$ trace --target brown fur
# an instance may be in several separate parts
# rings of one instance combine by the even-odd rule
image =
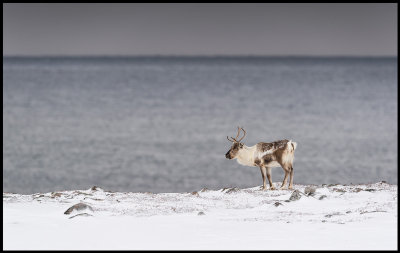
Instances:
[[[262,157],[262,162],[254,165],[261,166],[268,166],[272,162],[276,162],[282,165],[282,167],[285,167],[285,155],[289,155],[293,154],[294,151],[289,151],[287,150],[287,146],[288,140],[281,140],[270,143],[260,142],[256,144],[257,146],[257,151],[261,153],[269,151],[272,153],[267,154]],[[293,149],[294,149],[294,145],[292,143],[291,145]]]
[[[279,164],[284,170],[285,174],[281,187],[282,189],[286,184],[287,179],[290,174],[289,187],[290,190],[293,186],[293,165],[294,151],[295,147],[293,143],[290,143],[291,149],[288,145],[289,140],[280,140],[270,143],[265,143],[263,142],[257,143],[257,151],[261,153],[269,151],[269,153],[263,156],[260,163],[255,163],[255,166],[258,166],[263,172],[263,167],[265,167],[267,171],[267,176],[271,189],[274,189],[272,182],[270,173],[271,165],[275,162]],[[266,185],[264,173],[263,174],[263,189],[265,189]]]

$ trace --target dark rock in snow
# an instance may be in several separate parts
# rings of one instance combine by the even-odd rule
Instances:
[[[201,212],[198,213],[199,216],[205,215],[205,213],[201,211]]]
[[[34,195],[33,199],[35,199],[40,198],[46,196],[42,194],[41,194],[38,196]]]
[[[330,218],[335,215],[341,215],[341,213],[339,212],[335,212],[330,214],[325,215],[326,218]]]
[[[199,196],[199,193],[196,191],[192,192],[191,191],[191,195]]]
[[[319,200],[321,200],[327,197],[326,195],[323,195],[319,197]]]
[[[275,202],[274,205],[277,207],[281,205],[283,205],[283,204],[279,202]]]
[[[236,192],[240,190],[241,189],[235,187],[233,188],[228,189],[225,193],[229,194],[232,193]]]
[[[69,214],[73,212],[74,210],[78,211],[88,209],[92,211],[93,211],[93,208],[90,206],[84,203],[79,203],[77,204],[76,204],[72,206],[63,213],[65,214]]]
[[[346,192],[346,190],[338,188],[333,188],[334,191],[339,192],[344,192],[342,193]]]
[[[305,195],[310,196],[316,195],[315,194],[316,189],[315,187],[307,186],[304,191]]]
[[[300,192],[297,190],[295,190],[292,194],[289,199],[291,201],[299,200],[301,197]]]
[[[52,194],[51,198],[60,197],[61,197],[62,193],[58,192],[52,192]]]

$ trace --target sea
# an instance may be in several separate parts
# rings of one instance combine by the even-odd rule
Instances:
[[[216,189],[227,187],[247,188],[263,185],[260,169],[256,167],[246,167],[224,157],[232,143],[225,137],[236,136],[238,125],[248,132],[242,142],[249,147],[259,142],[269,142],[285,139],[297,142],[294,164],[294,184],[360,184],[384,181],[397,185],[398,169],[398,88],[397,57],[314,57],[162,56],[113,57],[109,56],[87,57],[3,57],[3,191],[26,194],[66,190],[87,189],[95,185],[109,191],[140,192],[192,192],[203,188]],[[272,179],[279,187],[284,175],[282,168],[272,168]]]

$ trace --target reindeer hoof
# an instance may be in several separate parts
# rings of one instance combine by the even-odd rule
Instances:
[[[270,190],[276,190],[276,188],[274,187],[270,187]]]
[[[291,186],[289,186],[288,189],[291,190],[294,188]]]
[[[280,190],[284,190],[285,187],[283,186],[278,189]]]

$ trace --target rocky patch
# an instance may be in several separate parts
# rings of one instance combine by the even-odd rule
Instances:
[[[297,190],[295,190],[292,194],[289,199],[289,201],[295,201],[300,199],[301,197],[301,195],[299,191]]]
[[[76,204],[67,209],[67,210],[63,213],[67,215],[72,213],[74,211],[80,211],[88,209],[91,211],[93,211],[93,208],[90,206],[84,203],[79,203],[77,204]]]

